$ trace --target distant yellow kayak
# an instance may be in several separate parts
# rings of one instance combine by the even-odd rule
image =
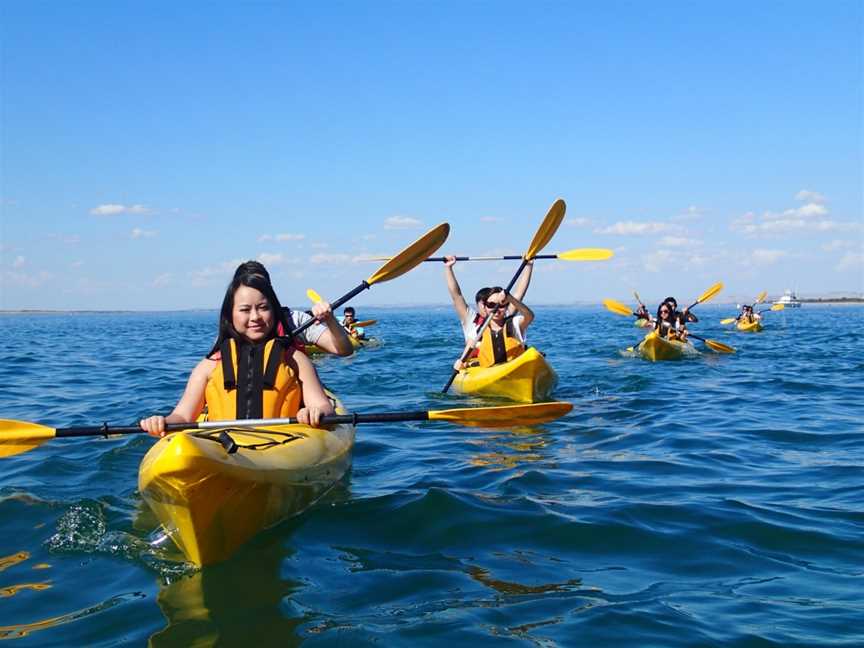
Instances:
[[[754,320],[753,322],[749,322],[739,321],[736,325],[737,330],[743,332],[759,332],[763,330],[763,326],[760,320]]]
[[[636,348],[636,351],[644,358],[651,361],[656,361],[675,360],[680,359],[686,355],[694,355],[699,353],[690,342],[684,342],[660,337],[656,331],[651,331]]]
[[[470,395],[503,397],[519,402],[532,403],[548,400],[557,382],[557,375],[540,352],[535,347],[529,347],[526,351],[513,360],[490,367],[469,367],[459,372],[452,385],[454,390],[459,393]]]
[[[138,488],[143,498],[155,513],[165,530],[191,563],[201,566],[223,561],[261,530],[306,509],[343,475],[350,465],[355,433],[353,425],[336,425],[332,430],[295,425],[240,429],[228,426],[223,430],[191,431],[171,434],[159,440],[146,454],[139,468]],[[220,440],[221,431],[239,448],[231,454]]]

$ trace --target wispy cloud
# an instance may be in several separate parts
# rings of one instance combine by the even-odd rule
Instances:
[[[622,235],[649,235],[660,234],[666,232],[679,232],[681,227],[673,224],[661,222],[649,222],[621,221],[606,227],[595,228],[593,232],[599,234]]]
[[[811,203],[821,204],[826,201],[825,197],[820,193],[804,189],[798,192],[795,196],[796,200]]]
[[[782,258],[788,255],[787,251],[772,249],[756,249],[749,255],[753,265],[764,266],[773,265]]]
[[[310,256],[310,261],[312,264],[319,265],[335,265],[347,263],[354,261],[355,258],[346,254],[329,254],[321,253]]]
[[[422,223],[421,221],[413,217],[401,216],[393,216],[386,219],[384,227],[386,229],[411,229],[419,227]]]
[[[152,282],[151,281],[151,286],[155,288],[160,288],[168,286],[173,283],[173,273],[163,273],[154,278]]]
[[[137,239],[152,238],[156,236],[158,232],[154,230],[147,230],[137,227],[132,229],[130,235],[132,239]]]
[[[304,240],[306,238],[305,234],[293,233],[281,233],[273,235],[269,234],[264,234],[258,237],[258,242],[275,241],[279,242],[298,241]]]
[[[678,236],[665,236],[659,240],[658,245],[666,247],[693,247],[702,245],[703,241],[701,240]]]
[[[35,273],[9,272],[4,273],[4,282],[10,286],[28,288],[37,288],[42,286],[51,281],[55,276],[51,273],[43,270]]]
[[[226,261],[219,264],[204,267],[198,270],[189,271],[190,284],[194,287],[199,287],[216,283],[227,282],[232,276],[237,267],[246,260],[244,259],[233,259],[235,260]]]
[[[761,216],[750,211],[730,222],[730,229],[748,236],[771,235],[782,235],[794,232],[827,232],[860,229],[860,224],[856,223],[837,221],[829,218],[829,209],[824,205],[825,199],[821,194],[803,189],[796,194],[796,199],[807,202],[799,207],[791,208],[778,212],[767,210]]]
[[[591,219],[584,217],[566,217],[564,223],[565,226],[574,227],[585,227],[591,224]]]
[[[122,214],[134,214],[140,215],[152,213],[150,209],[140,204],[130,205],[116,204],[110,203],[100,205],[90,210],[90,215],[103,216],[112,216]]]
[[[846,252],[837,264],[836,269],[840,271],[844,271],[852,269],[864,269],[864,253],[860,252]]]
[[[17,269],[22,268],[26,264],[26,260],[24,256],[18,255],[12,262],[12,268]]]

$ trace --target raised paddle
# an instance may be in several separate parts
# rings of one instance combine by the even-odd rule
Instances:
[[[615,254],[612,250],[601,248],[577,248],[565,252],[554,254],[547,254],[535,255],[532,259],[556,259],[570,261],[602,261],[607,260]],[[508,260],[520,260],[525,257],[517,255],[505,255],[503,256],[455,256],[455,261],[485,261]],[[446,257],[429,257],[424,261],[433,262],[442,262],[446,260]],[[383,260],[388,257],[373,257],[367,260]]]
[[[557,199],[550,208],[522,258],[522,262],[504,292],[509,293],[529,261],[533,259],[551,239],[563,220],[566,209],[566,203],[561,199]],[[473,343],[466,348],[461,357],[460,362],[464,362],[479,342],[483,333],[493,318],[491,312],[483,321],[478,329]],[[448,381],[442,389],[442,394],[447,392],[458,374],[458,370],[454,369]]]
[[[383,423],[411,421],[442,421],[471,427],[503,427],[536,425],[558,419],[572,410],[573,405],[567,401],[544,403],[472,408],[394,412],[337,414],[321,417],[321,425],[342,424]],[[84,427],[54,428],[30,422],[0,419],[0,457],[13,456],[30,450],[53,438],[65,438],[120,435],[145,433],[138,425],[124,426],[110,426],[106,423],[99,426]],[[220,429],[234,427],[258,427],[297,424],[297,418],[274,418],[230,421],[211,421],[192,423],[172,423],[165,426],[167,431]]]
[[[408,272],[437,250],[444,242],[449,234],[449,224],[441,223],[429,231],[387,262],[368,278],[355,288],[330,304],[332,310],[334,310],[374,284],[394,279]],[[292,331],[288,335],[296,335],[313,325],[316,321],[311,319]]]
[[[694,303],[689,306],[685,310],[690,310],[697,305],[705,302],[709,300],[718,294],[723,288],[723,282],[718,282],[705,291]]]

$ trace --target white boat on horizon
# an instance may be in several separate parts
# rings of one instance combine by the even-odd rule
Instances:
[[[802,302],[798,299],[796,294],[790,289],[786,289],[782,297],[774,302],[774,304],[781,304],[788,308],[801,308]]]

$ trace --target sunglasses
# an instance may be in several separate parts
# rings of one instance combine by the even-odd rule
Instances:
[[[496,310],[500,308],[504,308],[506,304],[502,303],[485,301],[484,303],[487,308],[492,310]]]

